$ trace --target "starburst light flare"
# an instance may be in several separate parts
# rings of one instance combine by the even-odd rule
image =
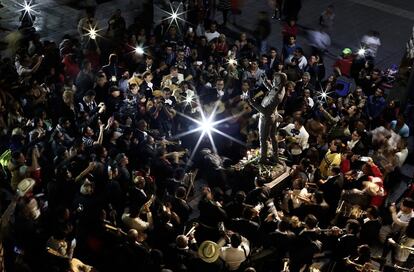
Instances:
[[[174,23],[178,28],[181,33],[181,31],[179,27],[179,21],[181,21],[185,23],[186,21],[182,16],[187,13],[187,11],[179,12],[179,11],[181,7],[182,3],[181,1],[176,9],[174,9],[174,8],[170,1],[170,7],[171,11],[161,10],[165,13],[170,15],[163,20],[169,20],[169,28]]]
[[[210,114],[206,115],[197,98],[198,112],[200,113],[200,117],[197,119],[180,112],[176,112],[183,117],[193,122],[196,126],[196,127],[188,131],[175,135],[174,138],[177,139],[182,137],[188,135],[200,132],[200,135],[194,148],[190,156],[190,160],[192,159],[198,148],[205,136],[207,136],[209,140],[213,150],[213,152],[217,153],[217,149],[213,138],[213,134],[216,133],[237,143],[242,145],[246,145],[243,142],[227,134],[219,129],[219,125],[234,118],[234,115],[220,120],[216,120],[216,112],[218,105],[218,101],[215,105],[214,108]]]
[[[31,0],[28,2],[25,0],[24,1],[24,3],[21,3],[13,1],[16,4],[21,8],[17,10],[19,11],[18,12],[24,11],[23,17],[27,14],[28,14],[30,19],[32,20],[33,19],[33,15],[38,13],[39,12],[34,9],[37,5],[38,7],[38,4],[32,4],[32,0]]]
[[[317,95],[317,97],[319,101],[324,101],[325,103],[330,96],[329,95],[330,93],[332,93],[326,90],[321,90]]]
[[[135,47],[135,53],[139,55],[143,55],[145,52],[143,47],[139,46]]]
[[[233,65],[233,66],[238,64],[236,59],[232,58],[229,58],[228,63],[229,65]]]
[[[360,48],[357,52],[358,55],[362,57],[363,55],[364,57],[366,53],[366,49],[364,48]]]
[[[100,29],[99,30],[95,24],[95,26],[89,25],[89,28],[85,28],[86,33],[83,35],[86,36],[90,39],[95,40],[101,35],[99,35]]]

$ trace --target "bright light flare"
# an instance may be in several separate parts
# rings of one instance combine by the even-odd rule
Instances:
[[[21,8],[17,11],[20,12],[24,11],[23,18],[27,13],[29,16],[30,20],[33,20],[33,15],[38,13],[39,12],[34,9],[37,5],[38,7],[38,4],[32,4],[32,0],[31,0],[28,2],[25,0],[24,3],[21,3],[13,1],[16,4]]]
[[[366,49],[364,48],[360,48],[357,52],[358,55],[361,56],[365,56],[366,52]]]
[[[332,93],[325,90],[323,90],[321,91],[317,94],[317,98],[321,101],[325,101],[325,103],[330,96],[329,95],[330,93]]]
[[[211,133],[214,128],[214,124],[211,119],[212,116],[211,116],[207,119],[202,120],[202,121],[200,125],[201,130],[202,128],[202,132],[208,135],[211,134]]]
[[[236,66],[238,64],[236,59],[232,58],[229,58],[228,63],[229,65]]]
[[[86,34],[83,35],[90,37],[89,38],[89,39],[96,40],[99,35],[100,37],[99,32],[101,30],[97,29],[97,26],[91,26],[90,24],[89,28],[84,29],[86,30]]]
[[[176,9],[175,10],[170,1],[170,7],[171,11],[169,12],[170,11],[161,10],[165,13],[170,15],[163,20],[170,20],[168,29],[174,23],[180,31],[181,31],[179,27],[179,21],[181,21],[185,23],[186,21],[182,16],[187,13],[187,11],[179,12],[182,3],[181,1]]]
[[[135,53],[139,55],[143,55],[145,52],[143,47],[139,46],[135,47]]]
[[[243,142],[219,130],[219,125],[230,120],[234,118],[234,115],[220,120],[216,120],[216,111],[218,106],[217,102],[212,112],[207,116],[206,115],[197,98],[198,111],[200,114],[200,118],[196,119],[180,112],[176,113],[196,124],[196,128],[193,129],[174,136],[175,139],[181,138],[181,137],[199,132],[201,132],[197,142],[194,148],[190,157],[190,161],[191,161],[203,139],[206,135],[208,137],[212,147],[214,153],[217,153],[216,145],[215,145],[213,137],[213,133],[216,133],[242,145],[246,145]],[[192,100],[195,97],[191,97]]]

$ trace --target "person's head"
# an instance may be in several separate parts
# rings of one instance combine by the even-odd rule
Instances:
[[[184,235],[178,235],[176,239],[176,243],[177,247],[182,249],[187,247],[188,245],[188,238]]]
[[[12,158],[13,162],[14,162],[18,164],[24,164],[26,161],[26,159],[23,153],[19,151],[16,151],[12,153]]]
[[[185,199],[186,195],[186,191],[185,187],[181,186],[180,186],[176,189],[175,194],[175,196],[180,199]]]
[[[256,59],[252,59],[254,60],[251,60],[250,64],[250,68],[253,70],[256,70],[258,67],[258,60]]]
[[[92,100],[93,102],[96,96],[96,92],[94,90],[90,90],[88,91],[87,91],[84,97],[84,100],[88,103],[92,102]]]
[[[109,59],[109,63],[110,65],[114,65],[117,64],[118,60],[118,56],[116,54],[112,53],[111,55],[110,53]]]
[[[97,75],[96,80],[96,82],[99,87],[103,87],[107,82],[108,81],[105,73],[101,72],[100,71]]]
[[[119,90],[118,86],[114,85],[110,87],[110,92],[111,96],[115,98],[120,96],[121,95],[120,88]]]
[[[174,66],[170,68],[170,73],[172,77],[177,77],[178,75],[178,68]]]
[[[296,82],[291,81],[287,81],[285,85],[286,92],[290,92],[288,93],[294,92],[296,84],[294,83]]]
[[[281,129],[279,130],[278,131],[277,136],[277,140],[280,141],[282,141],[286,138],[287,134],[286,130]]]
[[[346,224],[346,231],[348,234],[352,234],[357,235],[360,230],[360,224],[357,220],[353,219],[349,219]]]
[[[261,64],[263,64],[263,65],[268,63],[268,56],[264,54],[261,56]]]
[[[367,217],[371,219],[377,219],[379,216],[379,211],[377,207],[372,205],[368,207],[366,211],[367,213]]]
[[[218,78],[216,81],[216,89],[219,90],[223,90],[224,88],[225,82],[224,84],[224,79],[222,78]]]
[[[308,59],[308,64],[311,65],[312,65],[318,62],[318,60],[316,56],[315,55],[311,55]]]
[[[132,83],[128,85],[128,87],[131,94],[136,95],[139,93],[139,88],[138,84]]]
[[[214,21],[210,23],[210,27],[209,28],[211,33],[215,32],[217,28],[217,23]]]
[[[360,140],[362,136],[362,132],[358,130],[354,130],[351,135],[351,139],[354,141],[356,141]]]
[[[137,123],[137,127],[139,131],[140,130],[143,131],[147,129],[147,123],[144,119],[140,119]]]
[[[233,248],[237,248],[241,245],[242,239],[240,235],[241,234],[235,233],[233,233],[230,238],[230,243]]]
[[[144,189],[146,182],[145,183],[145,178],[141,176],[137,176],[133,178],[135,179],[133,180],[136,187],[140,189]]]
[[[94,132],[92,128],[88,126],[84,128],[83,131],[83,135],[86,137],[92,137],[94,134]]]
[[[414,200],[411,198],[407,197],[403,199],[402,204],[400,207],[400,210],[404,213],[408,214],[412,212],[414,208]]]
[[[269,53],[271,54],[269,54],[271,59],[276,58],[277,56],[277,52],[276,48],[272,47],[271,46]]]
[[[248,80],[243,80],[242,83],[242,87],[241,85],[242,92],[247,92],[250,88],[250,84]]]
[[[247,34],[244,32],[243,31],[240,35],[240,41],[246,41],[247,39]]]
[[[298,118],[294,120],[294,127],[296,130],[300,130],[303,126],[304,124],[304,120],[302,118]]]
[[[342,141],[339,139],[335,139],[333,140],[332,140],[329,146],[330,151],[334,153],[341,153],[342,150],[341,146],[342,148]]]
[[[288,44],[290,45],[294,45],[296,42],[296,36],[291,35],[291,36],[288,37]]]
[[[318,224],[318,220],[314,215],[310,214],[309,214],[305,217],[304,221],[305,225],[308,229],[314,229],[317,225]]]
[[[151,72],[150,71],[146,71],[145,73],[144,71],[143,78],[146,82],[151,82],[153,78],[153,76]]]
[[[83,59],[82,65],[82,69],[87,72],[90,72],[92,69],[92,65],[90,61],[86,59],[84,61]]]
[[[381,88],[377,88],[375,92],[375,96],[378,97],[382,97],[384,93],[384,92]]]
[[[371,75],[371,80],[374,81],[379,79],[381,74],[381,71],[377,68],[376,68],[372,70]]]
[[[304,52],[302,48],[298,47],[299,48],[296,48],[294,52],[294,56],[298,58],[302,57],[304,54]]]
[[[302,76],[302,78],[303,82],[308,83],[310,81],[311,77],[309,72],[304,72]]]

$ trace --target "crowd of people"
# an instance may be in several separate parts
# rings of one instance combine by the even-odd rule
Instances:
[[[88,8],[78,24],[78,35],[65,35],[61,41],[44,40],[33,28],[33,18],[21,17],[20,37],[14,58],[1,58],[0,100],[1,154],[0,189],[0,271],[165,271],[412,271],[414,246],[414,190],[409,188],[395,203],[390,200],[391,191],[402,182],[401,168],[408,157],[407,141],[411,130],[400,102],[386,98],[386,74],[375,66],[376,51],[380,45],[377,32],[371,33],[364,38],[366,49],[362,54],[345,47],[334,67],[324,67],[324,50],[305,51],[296,41],[298,30],[296,23],[301,1],[287,1],[291,6],[284,12],[282,0],[276,2],[274,18],[283,20],[283,48],[271,47],[266,41],[270,25],[262,12],[255,36],[226,37],[221,31],[226,27],[212,20],[210,1],[188,1],[185,25],[166,17],[152,28],[139,16],[129,26],[118,9],[108,20],[106,27],[98,25],[94,9]],[[289,172],[282,192],[266,185],[269,181],[253,166],[235,170],[234,165],[259,146],[258,115],[252,104],[258,104],[272,78],[282,73],[286,77],[285,94],[278,108],[275,134],[270,137]],[[321,28],[328,32],[332,27],[334,18],[333,7],[329,6],[320,16]],[[219,6],[225,15],[232,7],[230,1],[221,1]],[[213,132],[203,127],[206,120],[214,124]]]

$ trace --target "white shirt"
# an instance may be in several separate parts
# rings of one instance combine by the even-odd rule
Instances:
[[[212,33],[210,32],[205,32],[205,37],[207,38],[207,42],[209,42],[215,38],[218,38],[220,35],[220,33],[219,33],[216,31]]]
[[[143,231],[149,228],[152,224],[152,217],[151,213],[147,213],[148,222],[145,221],[138,217],[136,218],[131,218],[129,213],[124,213],[122,216],[122,221],[125,225],[127,227],[130,229],[134,229],[138,231]]]
[[[248,256],[250,251],[249,242],[246,238],[242,237],[242,241],[241,245],[237,248],[233,248],[231,245],[223,246],[220,251],[220,258],[225,262],[226,266],[229,271],[234,271],[238,269],[242,263],[246,260],[246,256]],[[244,251],[242,247],[242,245],[244,247]]]
[[[299,134],[295,135],[292,132],[293,129],[295,129],[295,125],[294,124],[290,124],[283,128],[282,129],[286,131],[289,136],[293,136],[296,140],[299,145],[301,146],[302,150],[303,150],[309,147],[308,143],[309,135],[304,126],[301,127],[299,131]]]

